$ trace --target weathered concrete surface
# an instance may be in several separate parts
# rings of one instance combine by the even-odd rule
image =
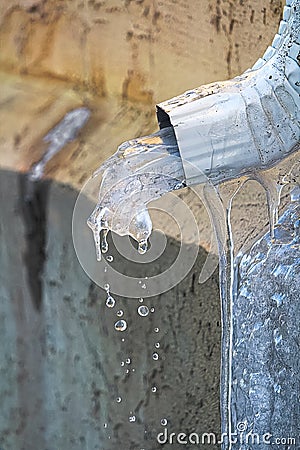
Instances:
[[[143,0],[74,0],[70,1],[50,0],[13,0],[9,2],[1,2],[0,13],[1,67],[11,72],[65,80],[93,91],[95,95],[117,95],[147,103],[161,101],[192,87],[208,82],[233,76],[251,66],[264,51],[276,32],[284,0],[196,0],[192,2],[185,0],[167,0],[163,1]]]
[[[218,433],[220,428],[219,409],[220,320],[217,273],[204,285],[197,285],[196,276],[207,254],[201,248],[194,270],[177,287],[162,295],[144,301],[156,311],[145,318],[137,315],[138,300],[116,297],[117,305],[112,310],[105,306],[106,293],[91,282],[82,269],[74,252],[71,233],[72,212],[77,193],[64,185],[44,183],[37,186],[31,205],[24,203],[24,177],[12,172],[1,171],[0,182],[1,215],[0,220],[0,312],[2,349],[0,353],[0,404],[0,447],[4,449],[25,450],[106,450],[157,449],[156,434],[162,430],[159,419],[167,417],[169,431],[196,432],[200,434],[207,431]],[[119,333],[114,330],[117,309],[123,309],[128,323],[127,332]],[[179,244],[170,239],[161,264],[173,259]],[[40,244],[40,267],[31,265],[28,253],[36,256]],[[38,278],[41,282],[40,299],[37,303],[37,291],[32,288],[32,280]],[[126,270],[139,271],[138,266],[127,262]],[[136,414],[136,423],[129,423],[130,411]],[[158,361],[151,359],[155,350],[161,355]],[[37,209],[39,202],[43,202],[44,214]],[[131,364],[120,365],[130,356]],[[28,211],[35,212],[30,223]],[[157,386],[157,393],[151,393],[152,386]],[[115,401],[119,395],[123,398],[120,404]],[[160,342],[160,349],[155,349],[155,342]],[[152,331],[159,326],[159,334]]]

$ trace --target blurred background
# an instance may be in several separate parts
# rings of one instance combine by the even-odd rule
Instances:
[[[164,294],[147,300],[147,305],[156,310],[144,318],[137,314],[139,300],[116,297],[117,306],[110,310],[105,305],[106,293],[89,279],[78,262],[73,247],[71,230],[72,214],[78,192],[94,170],[126,140],[156,131],[155,104],[202,84],[235,76],[252,66],[271,42],[280,21],[284,2],[280,0],[40,0],[0,0],[0,199],[1,203],[0,242],[0,333],[2,345],[0,355],[0,450],[158,449],[156,434],[162,431],[166,419],[171,431],[219,433],[220,310],[217,272],[202,286],[196,282],[209,248],[211,230],[208,217],[202,204],[195,205],[201,240],[198,257],[192,272],[176,287]],[[91,110],[90,118],[73,141],[66,143],[46,166],[44,177],[31,188],[26,175],[34,163],[41,159],[47,148],[44,138],[69,111],[83,106]],[[258,235],[268,223],[265,194],[258,184],[250,182],[234,199],[233,227],[241,241]],[[165,230],[169,241],[163,257],[169,262],[178,251],[179,243],[171,229]],[[126,312],[128,328],[122,335],[114,330],[117,308]],[[110,253],[120,266],[124,265],[112,245]],[[159,347],[159,361],[154,361],[152,355]],[[139,272],[139,266],[132,263],[132,270]],[[189,192],[182,191],[183,198],[188,198]]]

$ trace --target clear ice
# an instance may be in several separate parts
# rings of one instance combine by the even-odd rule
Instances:
[[[300,378],[299,353],[300,334],[299,329],[300,304],[299,299],[300,277],[300,210],[299,188],[292,192],[290,203],[276,225],[274,239],[269,232],[259,239],[246,253],[237,255],[234,265],[234,282],[232,296],[233,305],[232,314],[232,339],[230,351],[231,355],[229,387],[230,392],[229,401],[230,421],[229,425],[231,430],[236,430],[239,422],[247,423],[247,433],[258,433],[261,437],[265,433],[284,438],[298,438],[300,434],[299,411]],[[277,445],[271,447],[277,450],[282,449],[299,448],[292,445]],[[263,443],[247,447],[254,450],[271,446]],[[247,448],[236,443],[232,448],[241,450]]]
[[[121,145],[116,153],[104,163],[94,176],[101,176],[101,180],[98,203],[88,220],[88,226],[93,230],[97,259],[101,260],[101,254],[107,252],[108,248],[106,237],[109,230],[113,231],[120,235],[128,235],[134,238],[138,243],[138,251],[142,254],[147,251],[147,242],[152,230],[152,222],[146,206],[150,202],[160,197],[165,193],[184,187],[184,176],[182,164],[178,149],[174,132],[172,128],[166,128],[150,136],[128,141]]]

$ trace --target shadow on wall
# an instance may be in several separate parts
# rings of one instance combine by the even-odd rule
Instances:
[[[0,329],[2,348],[0,355],[0,397],[2,414],[0,420],[0,446],[4,449],[70,450],[97,449],[105,450],[146,448],[152,450],[157,449],[156,435],[163,430],[161,419],[167,419],[169,432],[201,433],[208,432],[220,433],[219,399],[220,335],[221,331],[217,272],[203,285],[197,285],[197,275],[206,258],[206,253],[201,247],[193,270],[177,287],[157,297],[145,299],[143,303],[156,309],[146,317],[138,316],[137,309],[141,304],[138,299],[128,299],[115,296],[117,302],[114,308],[105,307],[106,293],[89,279],[82,269],[74,252],[71,231],[72,214],[77,192],[60,184],[44,182],[37,185],[29,210],[24,201],[24,175],[1,170],[0,183],[1,200],[0,245],[1,276]],[[123,310],[128,324],[127,330],[122,333],[114,330],[118,310]],[[173,259],[180,245],[175,240],[169,239],[163,258],[168,261]],[[118,269],[123,270],[117,255],[110,251],[118,263]],[[124,270],[129,270],[131,262],[124,260]],[[136,264],[132,269],[136,272],[143,269]],[[160,355],[157,361],[152,358],[155,351]],[[31,212],[35,219],[30,222]],[[177,448],[168,445],[163,448]]]

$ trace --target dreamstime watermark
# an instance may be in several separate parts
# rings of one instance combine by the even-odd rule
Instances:
[[[190,187],[192,194],[183,198],[172,192],[167,193],[160,199],[150,205],[150,212],[168,216],[168,220],[172,220],[179,234],[177,257],[168,259],[167,238],[169,230],[154,230],[150,237],[150,247],[144,255],[139,255],[128,236],[121,237],[114,233],[112,235],[114,257],[117,254],[119,260],[124,260],[124,264],[116,265],[108,261],[104,253],[101,261],[97,261],[92,232],[87,225],[87,220],[99,200],[99,190],[101,182],[101,175],[90,178],[82,189],[77,199],[73,212],[72,229],[73,241],[76,253],[81,265],[89,277],[102,288],[109,283],[111,292],[128,298],[150,297],[167,291],[181,282],[192,269],[198,256],[199,248],[199,229],[196,217],[192,209],[192,205],[204,203],[210,218],[216,218],[212,232],[211,243],[211,249],[208,253],[200,274],[199,282],[204,282],[209,278],[218,266],[217,250],[217,241],[214,237],[217,233],[219,247],[225,246],[226,238],[226,222],[222,207],[222,203],[215,188],[205,175],[200,174],[205,182],[200,186]],[[137,191],[122,193],[124,186],[133,184],[131,175],[119,179],[111,184],[101,199],[101,204],[110,204],[110,196],[121,198],[116,208],[111,213],[111,230],[116,231],[120,219],[139,195]],[[137,277],[136,272],[130,275],[128,261],[142,265],[150,265],[152,272],[146,277]],[[143,175],[166,180],[166,173],[152,173],[149,169],[144,171]],[[200,173],[199,169],[193,167],[193,171]],[[162,257],[166,250],[166,258]],[[158,270],[154,274],[154,267]]]
[[[275,436],[271,433],[258,434],[252,431],[247,431],[247,423],[241,422],[237,424],[236,432],[228,434],[224,433],[220,436],[212,432],[207,432],[201,433],[193,432],[188,434],[183,432],[174,433],[170,431],[166,428],[161,432],[157,434],[156,439],[160,445],[170,444],[179,445],[186,445],[188,444],[200,446],[205,445],[222,445],[220,444],[233,445],[237,444],[240,445],[280,445],[296,446],[296,437],[281,437]]]

